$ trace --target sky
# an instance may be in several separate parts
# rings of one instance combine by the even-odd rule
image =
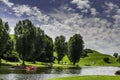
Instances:
[[[35,26],[40,27],[43,31],[44,29],[45,33],[54,39],[55,39],[56,36],[64,35],[66,37],[66,41],[68,41],[70,37],[77,33],[78,34],[79,34],[83,37],[85,48],[88,48],[96,50],[102,53],[113,55],[115,53],[119,53],[120,55],[120,0],[0,0],[0,17],[4,22],[8,22],[10,27],[10,33],[13,34],[14,34],[14,28],[16,24],[20,20],[28,19],[32,21]]]

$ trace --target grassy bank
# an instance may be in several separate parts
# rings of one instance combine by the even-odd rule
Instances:
[[[80,60],[77,64],[77,65],[82,66],[120,66],[120,62],[119,64],[114,57],[109,55],[98,53],[100,52],[93,51],[92,53],[88,53],[88,56],[80,59]],[[54,62],[53,67],[61,67],[65,68],[70,67],[74,67],[74,65],[72,65],[72,64],[69,60],[67,56],[65,56],[59,65],[56,59]],[[31,65],[39,67],[45,67],[49,65],[50,63],[36,62],[36,64],[34,64],[31,62],[26,62],[25,61],[26,65]],[[11,62],[7,61],[7,62],[4,60],[2,60],[3,65],[4,64],[13,65],[19,64],[19,65],[23,62],[21,60],[18,62]],[[109,61],[110,63],[105,62],[104,59],[105,58],[109,58]],[[54,52],[54,56],[56,57],[56,52]],[[67,64],[62,64],[65,62]]]
[[[67,77],[61,78],[57,78],[47,79],[50,80],[120,80],[120,76],[78,76],[74,77]]]

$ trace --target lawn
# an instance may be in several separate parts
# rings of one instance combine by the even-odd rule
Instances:
[[[69,77],[57,78],[47,79],[50,80],[120,80],[120,76],[76,76],[74,77]]]
[[[100,53],[96,51],[93,51],[93,53],[88,53],[88,56],[80,59],[80,60],[76,65],[83,66],[120,66],[120,62],[119,64],[114,57],[109,55]],[[67,56],[65,56],[59,65],[56,59],[55,60],[53,66],[54,67],[61,67],[66,68],[71,67],[75,67],[75,65],[71,65],[73,64],[69,61],[69,60]],[[39,67],[44,67],[47,65],[45,64],[49,64],[51,63],[37,62],[35,63],[37,64],[33,64],[32,62],[26,62],[25,61],[26,65],[31,65]],[[4,60],[2,60],[3,65],[4,64],[7,64],[12,65],[21,64],[22,63],[21,59],[19,62],[11,62],[7,61],[7,62]],[[106,63],[103,59],[107,57],[108,58],[109,58],[110,63]],[[54,52],[54,56],[57,57],[56,52]],[[66,62],[66,65],[62,64],[65,62]]]
[[[83,58],[80,58],[80,60],[77,64],[77,65],[82,66],[120,66],[120,63],[116,61],[116,58],[110,55],[104,54],[98,52],[93,50],[93,52],[92,53],[88,53],[88,56]],[[61,66],[62,64],[62,62],[66,62],[66,63],[71,65],[72,64],[69,60],[67,56],[65,56],[61,62]],[[109,58],[109,62],[111,63],[106,63],[104,60],[104,58]],[[56,56],[56,52],[54,52],[54,56]],[[57,64],[57,60],[55,60],[55,64]]]

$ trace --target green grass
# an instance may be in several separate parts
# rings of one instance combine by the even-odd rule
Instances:
[[[77,65],[82,66],[120,66],[120,62],[119,64],[114,57],[109,55],[100,53],[94,50],[92,50],[92,53],[88,53],[88,57],[82,58],[80,58],[80,60],[77,64]],[[55,59],[53,66],[56,67],[65,67],[66,69],[66,65],[63,65],[64,61],[65,63],[66,61],[67,67],[73,67],[72,63],[70,62],[67,56],[65,56],[59,65],[57,59]],[[37,64],[33,64],[29,62],[26,62],[27,65],[41,66],[45,66],[41,64],[44,64],[41,62],[37,62]],[[20,64],[21,64],[21,59],[20,62],[17,63],[13,62],[7,62],[7,64],[11,65]],[[103,59],[105,58],[109,58],[111,60],[109,62],[111,63],[106,63]],[[14,39],[14,34],[12,34],[10,35],[11,39],[15,40]],[[55,53],[54,51],[54,56],[57,57],[56,51]],[[6,64],[6,62],[3,61],[4,64]]]
[[[120,76],[77,76],[73,77],[67,77],[61,78],[57,78],[47,79],[50,80],[120,80]]]
[[[82,66],[88,65],[91,66],[120,66],[120,62],[119,64],[114,57],[109,55],[100,53],[95,51],[92,52],[94,53],[88,53],[88,57],[82,58],[81,59],[79,63],[78,64]],[[109,58],[109,62],[111,63],[106,63],[103,59],[105,58]]]
[[[98,53],[100,52],[93,51],[93,53],[88,53],[88,57],[82,58],[80,60],[77,64],[77,65],[82,66],[120,66],[120,62],[119,64],[114,57],[109,55]],[[64,67],[62,68],[76,67],[73,65],[72,64],[69,60],[67,56],[65,56],[59,65],[56,59],[54,62],[53,67]],[[31,62],[26,62],[25,61],[26,65],[31,65],[39,67],[46,67],[46,63],[40,62],[36,62],[36,64],[34,64]],[[19,62],[7,62],[7,64],[5,60],[2,60],[3,65],[4,64],[13,65],[20,64],[22,63],[21,59]],[[110,63],[106,63],[103,59],[106,57],[108,57],[110,59]],[[63,65],[62,61],[63,62],[66,62],[67,65]],[[56,52],[54,52],[54,56],[56,57],[57,56]]]
[[[15,35],[14,34],[10,34],[10,37],[12,40],[15,39]]]
[[[110,55],[104,54],[98,52],[93,50],[93,52],[92,53],[88,53],[88,56],[83,58],[80,58],[80,60],[77,64],[77,65],[82,66],[120,66],[120,63],[116,61],[116,58]],[[62,62],[66,62],[68,64],[72,65],[72,64],[69,60],[67,56],[65,56],[61,62],[61,66],[62,64]],[[111,63],[106,63],[104,60],[104,58],[109,58],[109,62]],[[57,56],[55,51],[54,54],[55,58]],[[57,60],[55,60],[55,64],[57,64]]]

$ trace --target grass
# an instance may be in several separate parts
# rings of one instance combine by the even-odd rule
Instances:
[[[82,66],[120,66],[120,63],[116,61],[116,58],[110,55],[104,54],[98,52],[93,50],[93,52],[92,53],[88,53],[88,56],[83,58],[80,58],[80,60],[77,64],[77,65]],[[65,56],[61,62],[61,66],[62,64],[62,62],[66,62],[66,63],[71,65],[72,64],[69,60],[67,56]],[[104,60],[104,58],[109,58],[109,62],[111,63],[106,63]],[[54,56],[56,56],[56,52],[54,52]],[[57,64],[57,60],[55,60],[55,64]]]
[[[96,51],[93,51],[93,53],[88,53],[88,56],[84,58],[81,58],[79,62],[78,61],[77,65],[82,66],[120,66],[120,62],[119,64],[114,57],[109,55],[100,53]],[[72,64],[69,60],[67,56],[65,56],[59,65],[56,59],[54,62],[53,67],[60,67],[64,68],[75,67],[75,65],[72,65]],[[26,62],[25,61],[26,65],[31,65],[39,67],[46,67],[47,63],[40,62],[36,62],[36,64],[34,64],[31,62]],[[18,62],[8,62],[10,61],[6,62],[5,60],[2,60],[3,65],[4,64],[13,65],[19,64],[19,65],[23,62],[21,60]],[[110,63],[107,63],[102,59],[106,58],[106,57],[110,59],[110,61],[109,59]],[[56,51],[55,53],[54,51],[54,56],[57,57]],[[63,65],[63,62],[66,62],[67,65]]]
[[[120,76],[76,76],[74,77],[69,77],[57,78],[47,79],[50,80],[120,80]]]
[[[115,57],[105,54],[103,54],[94,50],[92,50],[92,53],[88,53],[88,57],[82,58],[80,60],[77,64],[77,65],[82,66],[120,66],[120,63],[117,62],[115,58]],[[67,66],[71,66],[72,64],[69,60],[67,56],[65,56],[61,62],[61,64],[58,64],[57,58],[54,62],[54,63],[53,67],[54,66],[57,67],[55,66],[62,67],[63,66],[64,67],[63,63],[65,62],[69,65]],[[38,64],[42,62],[38,62],[37,64],[33,64],[25,62],[27,63],[25,64],[39,66],[40,65],[41,67],[41,64]],[[106,58],[106,57],[110,59],[109,62],[111,63],[107,63],[102,59]],[[14,34],[12,34],[10,35],[11,39],[15,40],[14,39]],[[54,51],[54,56],[57,57],[56,51],[55,53]],[[10,64],[15,64],[11,62],[10,62]]]
[[[119,64],[114,57],[110,55],[100,53],[96,51],[93,51],[93,53],[88,53],[88,57],[82,58],[81,59],[79,63],[78,64],[82,66],[88,65],[89,66],[120,66],[120,62]],[[109,62],[111,63],[106,63],[104,60],[104,58],[109,58]]]
[[[99,52],[92,50],[92,53],[88,53],[88,56],[84,58],[80,58],[80,60],[77,64],[77,65],[82,66],[120,66],[120,62],[119,64],[114,57],[106,54],[103,54]],[[65,56],[59,65],[57,59],[55,59],[53,66],[54,67],[61,67],[65,68],[70,67],[74,67],[74,65],[72,65],[72,64],[69,60],[67,56]],[[39,62],[35,63],[37,64],[32,64],[32,62],[26,62],[25,61],[26,65],[31,65],[39,67],[43,67],[46,66],[45,63]],[[7,62],[7,64],[5,60],[2,60],[2,63],[5,64],[12,65],[21,64],[22,61],[20,59],[19,62]],[[106,63],[103,59],[105,58],[109,58],[109,62],[111,63]],[[14,39],[14,34],[11,34],[10,36],[13,41]],[[54,56],[57,57],[56,51],[55,53],[54,51]],[[67,64],[67,66],[62,64],[65,63]]]

